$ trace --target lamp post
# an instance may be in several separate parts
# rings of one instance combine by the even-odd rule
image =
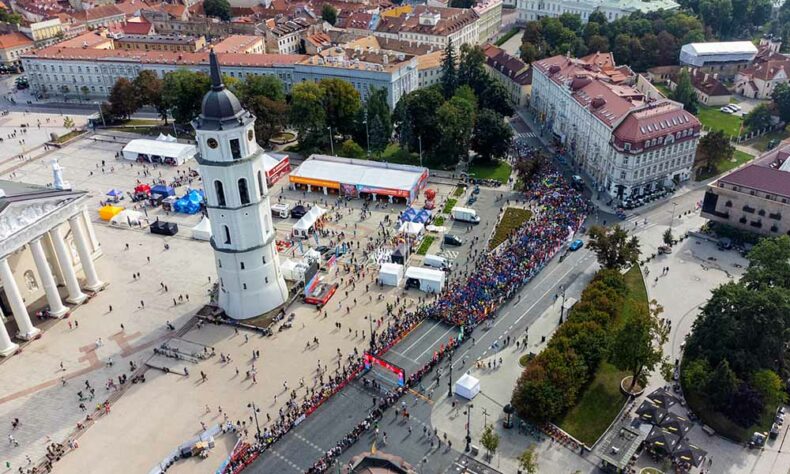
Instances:
[[[334,142],[333,138],[332,127],[330,126],[328,126],[330,142],[332,156],[336,156],[334,150]]]
[[[366,107],[364,110],[364,118],[363,123],[365,124],[366,136],[366,154],[368,158],[370,157],[369,140],[369,133],[368,116],[368,112]]]
[[[262,439],[261,432],[258,420],[257,414],[260,410],[259,409],[255,404],[254,402],[250,402],[247,407],[251,409],[253,413],[256,426],[257,434],[257,438],[259,441]]]
[[[422,151],[422,145],[421,136],[422,135],[418,136],[419,149],[419,153],[420,167],[424,166],[423,165],[422,162],[423,158]]]
[[[449,365],[448,387],[448,397],[452,398],[453,396],[452,383],[452,377],[453,379],[452,372],[453,367],[452,360],[453,354],[454,353],[450,352]]]
[[[561,313],[559,324],[561,325],[563,323],[564,315],[564,306],[566,295],[565,296],[565,292],[563,289],[561,296],[562,296]]]
[[[466,432],[467,430],[465,441],[466,439],[465,452],[469,452],[471,449],[471,409],[473,408],[473,404],[470,403],[467,407],[467,421]]]
[[[107,127],[106,126],[105,120],[103,114],[103,113],[100,102],[96,102],[96,104],[98,107],[98,109],[103,126]]]
[[[372,315],[370,314],[369,313],[368,317],[370,328],[370,350],[372,354],[374,347],[375,343],[374,330],[373,331]]]
[[[670,229],[673,228],[674,224],[674,217],[676,214],[676,208],[678,204],[677,202],[673,202],[673,207],[672,214],[671,218]]]

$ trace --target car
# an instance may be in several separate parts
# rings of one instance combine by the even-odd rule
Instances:
[[[445,234],[443,240],[444,244],[452,246],[461,246],[463,243],[463,239],[453,234]]]
[[[572,185],[575,189],[579,190],[583,189],[584,185],[584,181],[582,177],[578,175],[573,175],[571,178]]]
[[[299,219],[305,215],[308,211],[305,206],[300,205],[296,205],[291,211],[290,214],[292,218],[296,218]]]
[[[572,251],[576,251],[582,248],[584,244],[582,240],[581,239],[577,239],[575,240],[570,243],[569,248]]]
[[[734,112],[734,110],[729,107],[731,106],[724,106],[720,108],[720,111],[727,114],[730,114]]]
[[[729,107],[733,112],[740,112],[742,109],[739,105],[735,104],[729,104],[728,108]]]
[[[331,250],[332,250],[332,248],[328,246],[324,245],[319,245],[321,246],[318,246],[314,249],[317,251],[321,254],[325,254]]]

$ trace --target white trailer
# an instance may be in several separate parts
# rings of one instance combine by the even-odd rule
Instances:
[[[453,207],[451,211],[452,216],[455,220],[468,223],[475,224],[480,224],[480,218],[474,209],[461,207]]]

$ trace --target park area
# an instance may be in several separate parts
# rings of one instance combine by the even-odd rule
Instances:
[[[583,391],[576,406],[570,409],[563,418],[556,424],[562,429],[587,445],[592,446],[605,431],[620,411],[626,400],[625,396],[620,389],[620,383],[623,378],[631,374],[627,371],[622,371],[606,361],[600,364],[592,381]],[[641,273],[641,268],[635,265],[624,276],[627,289],[622,313],[619,321],[615,321],[611,332],[616,332],[619,325],[637,311],[639,307],[647,308],[648,304],[647,293]]]
[[[469,167],[469,175],[476,179],[489,179],[496,180],[502,183],[507,183],[511,173],[511,166],[507,163],[503,161],[497,161],[493,162],[485,161],[474,161]]]
[[[705,128],[709,130],[721,130],[727,135],[734,137],[740,135],[743,118],[733,114],[727,114],[720,111],[718,107],[709,107],[700,105],[697,115],[698,118]]]
[[[734,169],[754,158],[754,156],[739,150],[735,150],[731,159],[717,162],[712,170],[700,172],[697,179],[699,181],[708,179]]]
[[[519,228],[531,218],[532,214],[529,210],[517,208],[507,207],[504,213],[496,228],[493,236],[489,242],[489,249],[494,249],[507,239],[511,235],[513,231]]]

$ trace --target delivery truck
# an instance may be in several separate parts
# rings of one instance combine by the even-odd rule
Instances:
[[[480,224],[480,218],[474,209],[461,207],[453,207],[451,211],[453,218],[458,221],[465,222],[473,224]]]

